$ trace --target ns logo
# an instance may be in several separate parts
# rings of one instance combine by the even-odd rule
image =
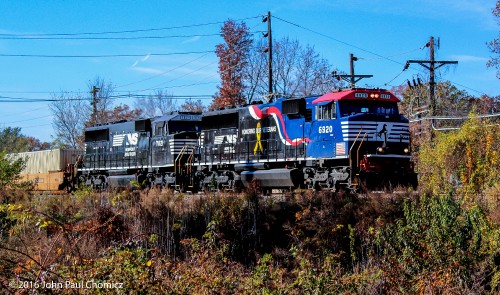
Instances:
[[[117,134],[113,136],[113,147],[121,146],[126,145],[124,146],[137,145],[138,141],[138,133],[132,133],[130,134]]]

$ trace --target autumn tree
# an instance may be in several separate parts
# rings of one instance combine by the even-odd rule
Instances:
[[[286,37],[280,40],[273,40],[273,93],[286,97],[305,96],[317,94],[323,94],[339,87],[343,86],[343,83],[332,78],[331,73],[335,70],[331,64],[317,53],[313,47],[308,45],[304,47],[297,41]],[[247,89],[248,101],[256,100],[266,96],[268,93],[268,80],[267,55],[263,52],[264,44],[260,40],[250,53],[247,63],[244,70],[245,76],[245,89]]]
[[[50,144],[46,142],[42,142],[38,139],[30,136],[22,135],[20,127],[7,127],[0,130],[0,151],[5,151],[6,153],[10,153],[25,152],[30,151],[41,150],[50,148]]]
[[[116,122],[121,121],[126,121],[135,120],[140,118],[142,114],[142,110],[140,109],[130,109],[129,105],[123,104],[121,105],[116,106],[111,110],[106,110],[102,115],[102,121],[106,123]]]
[[[263,95],[267,94],[268,90],[268,86],[267,73],[268,69],[267,62],[267,55],[264,50],[268,44],[264,44],[264,39],[261,38],[254,42],[255,45],[250,51],[247,58],[247,62],[243,70],[244,83],[245,83],[244,91],[244,95],[248,103],[255,100],[259,100]]]
[[[198,113],[201,113],[207,110],[206,105],[205,107],[200,99],[196,100],[194,100],[190,98],[189,98],[181,105],[180,110],[182,111]]]
[[[21,132],[21,128],[17,127],[5,127],[0,132],[0,151],[5,151],[6,153],[10,153],[23,152],[28,151],[24,135],[23,136]]]
[[[56,134],[55,145],[60,147],[83,148],[83,131],[86,126],[90,126],[99,123],[103,123],[108,119],[105,113],[111,108],[112,102],[110,97],[113,91],[113,85],[98,76],[87,82],[88,90],[85,94],[79,93],[63,92],[52,94],[52,102],[49,107],[53,115],[53,127]],[[99,90],[95,92],[96,99],[94,102],[92,91],[94,88]]]
[[[494,55],[488,62],[487,65],[489,67],[493,67],[497,69],[497,76],[500,80],[500,35],[499,33],[499,37],[490,42],[488,45],[489,48]],[[493,14],[497,20],[497,22],[500,26],[500,0],[498,0],[494,9],[493,10]]]
[[[91,113],[91,107],[88,98],[84,97],[80,94],[66,92],[62,92],[57,94],[52,94],[52,100],[53,100],[49,106],[53,116],[53,124],[52,122],[56,137],[55,142],[57,146],[64,147],[79,148],[83,147],[83,139],[82,137],[85,126],[90,119]]]
[[[467,116],[475,102],[476,98],[470,95],[467,91],[458,89],[448,81],[437,82],[435,87],[436,105],[436,115],[441,116]],[[429,103],[429,86],[427,81],[421,85],[414,87],[409,87],[405,85],[391,89],[395,94],[401,98],[400,111],[406,116],[410,118],[422,117],[428,115]]]
[[[95,110],[93,108],[92,113],[94,112],[96,113],[91,115],[86,123],[86,126],[91,126],[96,124],[100,124],[108,122],[109,118],[104,114],[109,111],[112,110],[113,106],[112,96],[114,91],[114,87],[113,83],[106,81],[102,78],[97,75],[93,80],[89,80],[87,84],[89,96],[91,99],[90,106],[91,104],[92,108],[94,103],[92,94],[94,87],[99,90],[96,93]]]
[[[7,189],[11,189],[19,187],[27,183],[20,183],[21,176],[20,175],[25,166],[25,163],[22,158],[13,159],[3,151],[0,151],[0,191]]]
[[[216,53],[219,59],[219,72],[221,79],[221,86],[218,86],[219,91],[215,94],[211,108],[219,108],[241,104],[245,103],[244,92],[245,87],[243,81],[243,70],[247,62],[247,59],[252,41],[250,38],[249,30],[244,22],[239,24],[232,20],[228,20],[223,25],[221,31],[221,36],[225,42],[216,46]]]
[[[46,142],[42,142],[41,140],[31,136],[25,136],[24,139],[26,143],[26,147],[28,151],[46,150],[50,148],[50,143]]]
[[[149,95],[145,98],[139,98],[135,105],[135,108],[140,110],[145,117],[150,118],[168,113],[174,111],[178,110],[177,103],[174,99],[172,94],[158,90],[153,95]]]

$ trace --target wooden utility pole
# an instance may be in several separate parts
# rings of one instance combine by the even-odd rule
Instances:
[[[92,90],[90,92],[93,96],[92,104],[93,108],[93,111],[92,115],[93,123],[96,124],[97,122],[97,106],[98,100],[97,93],[101,90],[99,87],[93,86]]]
[[[429,110],[429,116],[436,116],[435,85],[435,70],[446,64],[457,64],[459,61],[435,61],[435,54],[434,47],[435,49],[434,37],[430,36],[430,41],[426,45],[430,50],[430,60],[408,60],[405,69],[412,63],[416,63],[421,65],[429,70],[429,105],[430,103]]]
[[[354,61],[358,60],[359,59],[352,54],[354,53],[350,53],[350,73],[349,75],[341,74],[343,75],[338,74],[334,71],[333,74],[336,78],[340,80],[341,79],[349,83],[351,88],[355,88],[355,84],[359,81],[364,78],[370,78],[374,76],[372,75],[355,75],[354,66]]]
[[[270,100],[272,100],[273,92],[273,79],[272,74],[273,76],[272,61],[272,38],[271,19],[271,15],[270,11],[268,11],[267,16],[263,18],[263,22],[267,21],[268,27],[267,33],[263,36],[268,38],[268,46],[265,51],[266,52],[268,53],[268,95]]]

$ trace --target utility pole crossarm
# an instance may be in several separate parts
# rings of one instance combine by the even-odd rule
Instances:
[[[356,75],[354,72],[354,61],[358,60],[357,56],[356,58],[351,52],[350,55],[350,73],[349,75],[343,74],[337,74],[337,72],[336,71],[332,72],[332,75],[339,80],[341,79],[349,83],[351,88],[355,88],[355,84],[359,81],[365,78],[370,78],[374,76],[372,75]]]
[[[334,72],[334,76],[347,82],[350,83],[354,80],[354,84],[361,80],[361,79],[374,77],[372,76],[374,75],[347,75],[343,74],[339,75],[335,75],[335,73]]]
[[[412,64],[410,63],[415,63],[419,64],[424,67],[428,69],[432,68],[426,64],[430,64],[429,65],[433,62],[435,64],[434,69],[437,69],[442,66],[448,64],[458,64],[458,61],[439,61],[421,60],[408,60],[407,63]]]
[[[435,58],[434,37],[430,36],[430,40],[426,45],[429,49],[429,60],[408,60],[405,66],[405,69],[407,69],[410,63],[415,63],[419,64],[429,70],[429,117],[435,116],[436,112],[435,85],[436,87],[435,76],[435,70],[444,65],[449,64],[458,64],[458,61],[436,61]],[[431,140],[434,135],[431,128]],[[433,123],[431,119],[431,127]]]

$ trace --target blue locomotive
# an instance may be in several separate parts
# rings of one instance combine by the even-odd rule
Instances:
[[[158,118],[113,124],[88,128],[86,132],[86,158],[81,169],[83,180],[94,185],[108,184],[118,185],[133,179],[163,186],[176,186],[182,189],[197,191],[210,187],[231,190],[249,186],[252,181],[258,181],[261,187],[268,189],[311,188],[315,189],[358,188],[363,185],[373,187],[399,184],[417,186],[417,177],[413,165],[410,148],[409,121],[399,113],[397,104],[400,100],[387,90],[354,88],[327,93],[323,95],[292,99],[280,98],[270,102],[212,111],[201,114],[189,114],[177,113]],[[95,138],[103,139],[99,143]]]

